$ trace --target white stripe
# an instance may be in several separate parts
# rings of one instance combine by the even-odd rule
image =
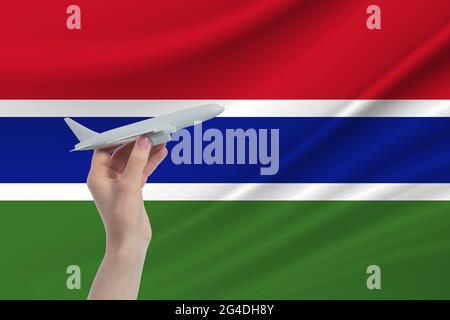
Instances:
[[[243,184],[184,184],[155,183],[144,186],[144,200],[178,201],[183,200],[210,200],[243,201],[253,200],[257,201],[272,200],[286,201],[335,200],[450,200],[450,184],[379,184],[375,183],[325,184]],[[77,200],[93,200],[85,184],[0,184],[0,201],[18,201],[35,200],[60,201]]]
[[[206,103],[219,103],[227,108],[221,117],[450,117],[450,100],[0,100],[0,117],[63,117],[67,116],[76,117],[150,117]]]

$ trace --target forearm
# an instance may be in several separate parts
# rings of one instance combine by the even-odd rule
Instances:
[[[124,243],[120,245],[107,245],[105,255],[97,273],[90,291],[88,298],[93,300],[136,299],[138,294],[140,282],[148,244]]]
[[[152,173],[167,154],[167,150],[163,144],[152,149],[151,143],[148,137],[142,135],[136,142],[123,145],[114,150],[112,154],[110,149],[96,149],[94,153],[87,183],[95,202],[105,228],[106,236],[106,246],[105,255],[96,275],[89,294],[88,299],[137,299],[139,287],[147,249],[152,235],[151,225],[143,202],[142,188],[148,176]]]

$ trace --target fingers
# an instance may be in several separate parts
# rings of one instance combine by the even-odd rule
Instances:
[[[165,147],[165,144],[160,144],[152,147],[150,155],[151,155],[159,151]]]
[[[144,185],[148,178],[154,171],[163,160],[164,160],[168,153],[168,151],[165,145],[158,145],[152,149],[152,153],[150,155],[147,163],[144,169],[142,184],[143,185]]]
[[[110,155],[112,150],[111,148],[108,148],[104,149],[98,149],[94,150],[94,151],[91,163],[91,171],[100,172],[106,171],[110,159]]]
[[[123,177],[132,181],[139,183],[142,181],[143,172],[150,154],[151,143],[148,137],[144,136],[140,136],[134,144],[133,148],[129,157],[125,168],[123,173]]]
[[[157,167],[167,155],[168,152],[164,145],[155,152],[151,154],[146,165],[144,170],[144,174],[145,176],[149,176]]]
[[[111,150],[109,148],[107,149],[98,149],[94,150],[93,156],[92,159],[92,164],[95,165],[104,165],[108,164],[109,159]]]
[[[110,168],[121,174],[124,170],[131,152],[134,146],[133,142],[121,146],[116,149],[112,155],[110,159]],[[152,173],[154,169],[150,171],[150,170],[154,165],[155,161],[159,161],[159,155],[153,156],[159,152],[163,149],[165,149],[165,144],[161,144],[155,146],[151,148],[150,154],[148,160],[152,159],[152,163],[147,163],[144,172],[144,176],[147,176]],[[167,150],[163,151],[167,154]]]
[[[123,172],[126,166],[128,159],[133,148],[135,143],[134,142],[130,142],[119,147],[115,150],[111,157],[110,166],[113,170],[119,173]]]

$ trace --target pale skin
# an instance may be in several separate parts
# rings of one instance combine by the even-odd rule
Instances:
[[[151,225],[145,208],[142,193],[142,189],[148,178],[167,155],[167,150],[164,144],[152,147],[150,140],[143,135],[136,142],[123,145],[114,150],[110,149],[95,150],[87,183],[95,202],[105,228],[106,236],[106,246],[105,255],[97,273],[89,293],[88,299],[137,299],[142,271],[147,251],[152,235]]]

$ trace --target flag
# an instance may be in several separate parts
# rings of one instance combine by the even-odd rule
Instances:
[[[226,107],[223,115],[187,130],[188,140],[178,134],[168,143],[169,155],[144,187],[145,204],[151,220],[153,234],[141,282],[140,299],[450,299],[449,281],[450,173],[450,13],[448,1],[376,1],[381,10],[381,29],[369,30],[366,25],[368,1],[247,1],[227,0],[186,2],[182,1],[76,1],[80,11],[80,29],[67,28],[67,4],[48,1],[4,4],[0,21],[2,48],[0,55],[0,130],[2,142],[0,181],[0,238],[2,257],[0,268],[0,298],[63,299],[85,298],[104,253],[104,229],[85,183],[90,164],[91,152],[68,152],[77,141],[62,119],[68,115],[89,128],[99,132],[172,111],[205,103],[218,103]],[[81,290],[69,290],[66,285],[67,267],[75,264],[81,269]],[[381,289],[370,289],[371,265],[381,269]]]

